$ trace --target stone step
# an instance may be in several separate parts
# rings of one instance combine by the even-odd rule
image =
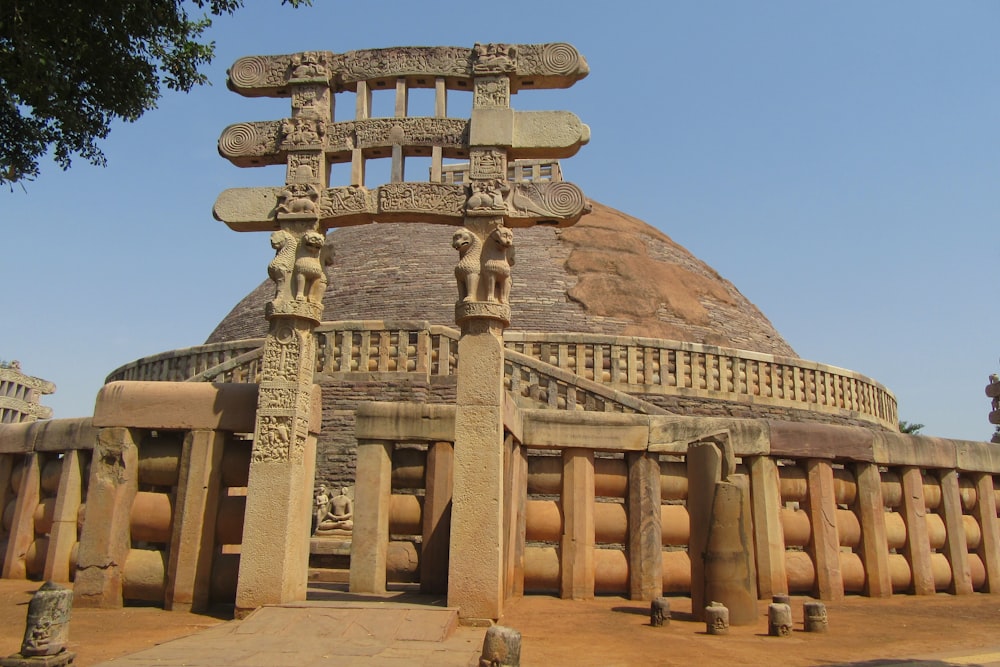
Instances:
[[[297,628],[308,627],[317,635],[332,639],[353,640],[372,640],[381,642],[406,641],[440,642],[446,640],[458,626],[458,610],[454,608],[438,607],[388,601],[308,601],[260,608],[247,617],[237,632],[279,634],[287,629],[290,633]]]

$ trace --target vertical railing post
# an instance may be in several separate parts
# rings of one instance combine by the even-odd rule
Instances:
[[[753,516],[754,542],[756,549],[756,561],[758,577],[758,593],[761,599],[770,599],[773,595],[788,594],[787,575],[785,565],[785,542],[779,515],[781,504],[778,470],[774,460],[768,456],[749,457],[751,499]]]
[[[627,555],[629,563],[629,597],[634,600],[651,600],[662,595],[662,541],[660,471],[658,455],[650,452],[628,452],[626,456],[628,469],[628,492],[627,500],[628,520]]]
[[[922,474],[920,469],[912,466],[902,468],[901,475],[903,491],[903,512],[907,538],[905,552],[911,571],[911,588],[916,595],[933,595],[936,591],[930,558],[931,554],[927,526]]]
[[[873,463],[860,462],[853,465],[857,484],[857,493],[853,510],[858,517],[861,529],[860,555],[865,571],[865,594],[870,597],[888,597],[892,595],[892,584],[888,561],[889,550],[886,531],[884,502],[882,493],[881,476],[877,465]]]
[[[350,574],[350,591],[357,593],[384,593],[386,589],[386,560],[389,538],[389,511],[391,492],[391,466],[392,444],[386,441],[377,440],[369,441],[358,442],[357,457],[357,478],[365,482],[356,486],[355,507],[355,524],[353,529]]]
[[[82,478],[83,464],[79,450],[72,449],[64,452],[61,467],[59,484],[44,571],[44,577],[47,581],[66,582],[71,581],[70,564],[70,555],[78,537],[78,516],[83,491]]]
[[[1000,523],[998,519],[996,497],[994,489],[993,475],[989,473],[974,473],[973,478],[977,499],[974,510],[974,514],[980,527],[981,539],[976,552],[983,562],[986,573],[986,582],[984,590],[991,593],[1000,593]]]
[[[166,576],[165,605],[168,610],[203,611],[208,608],[212,562],[214,554],[216,521],[221,483],[221,466],[225,437],[222,432],[211,430],[193,430],[185,435],[182,449],[174,509],[173,526]]]
[[[454,453],[453,444],[449,442],[434,442],[428,446],[425,477],[425,491],[422,522],[422,542],[420,564],[420,589],[422,593],[447,593],[452,492],[452,484]]]
[[[34,515],[40,501],[41,454],[33,452],[25,454],[18,493],[16,497],[11,526],[2,571],[3,578],[12,579],[24,579],[27,575],[26,555],[31,545],[35,540],[35,526]]]
[[[958,595],[969,594],[973,592],[968,556],[968,548],[964,526],[958,474],[953,468],[939,471],[938,477],[940,481],[942,500],[940,511],[945,525],[946,533],[945,554],[951,567],[952,574],[949,592]]]
[[[594,450],[572,448],[563,450],[563,469],[561,502],[563,521],[561,544],[561,597],[575,599],[592,599],[594,595]]]
[[[79,606],[119,608],[123,605],[122,574],[131,545],[130,513],[138,488],[138,453],[139,431],[127,428],[104,428],[99,431],[92,459],[87,497],[84,528],[79,545],[77,573],[74,586],[74,604]]]
[[[839,600],[844,598],[844,588],[839,559],[840,548],[836,517],[837,508],[833,484],[834,480],[830,461],[819,459],[809,459],[806,463],[808,490],[807,511],[809,515],[811,530],[809,550],[814,562],[816,573],[814,589],[821,600]]]

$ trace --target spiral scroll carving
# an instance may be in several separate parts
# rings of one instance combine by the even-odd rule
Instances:
[[[264,58],[256,56],[251,56],[238,59],[229,70],[229,76],[232,82],[240,87],[250,87],[263,84],[267,81],[270,69],[268,61]]]
[[[567,182],[556,182],[548,185],[542,193],[542,203],[545,209],[555,215],[569,217],[575,215],[585,208],[586,201],[581,190],[576,186]]]
[[[545,68],[555,74],[568,74],[574,71],[577,67],[579,60],[579,55],[576,49],[572,45],[565,43],[553,43],[546,46],[541,56],[542,63]]]
[[[250,123],[241,123],[228,127],[219,139],[219,151],[226,156],[239,156],[248,154],[260,145],[262,138],[258,132],[257,127]]]

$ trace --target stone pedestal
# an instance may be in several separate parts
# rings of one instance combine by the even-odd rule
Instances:
[[[503,599],[503,509],[504,505],[503,406],[503,360],[502,325],[497,319],[476,319],[464,320],[459,345],[459,365],[456,412],[452,516],[448,592],[448,605],[459,608],[462,619],[497,619],[501,615]]]

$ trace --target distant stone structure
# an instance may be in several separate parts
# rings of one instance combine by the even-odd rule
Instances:
[[[989,376],[989,383],[985,389],[987,397],[991,399],[991,410],[989,414],[989,422],[995,426],[995,430],[990,442],[1000,443],[1000,376],[995,373]]]
[[[52,414],[51,408],[41,405],[40,396],[53,393],[57,389],[53,383],[36,377],[26,375],[22,372],[20,362],[13,361],[8,365],[0,367],[0,424],[21,423],[50,418]]]

